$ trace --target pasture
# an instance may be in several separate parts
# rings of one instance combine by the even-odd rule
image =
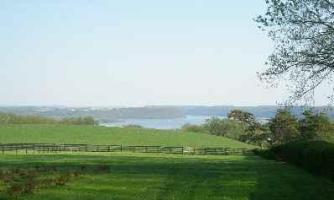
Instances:
[[[213,200],[217,199],[236,200],[265,200],[269,199],[300,200],[334,199],[334,183],[320,177],[316,177],[302,170],[280,162],[264,160],[255,156],[193,156],[177,155],[143,154],[110,153],[106,154],[93,154],[33,155],[4,155],[0,157],[0,161],[2,174],[0,188],[1,199],[8,199],[13,198],[31,200],[77,200],[105,199],[134,200],[172,199],[195,200]],[[4,181],[10,169],[12,174],[7,176],[16,178],[16,182]],[[26,190],[30,192],[15,195],[15,191],[20,192]],[[26,176],[33,173],[35,177]]]
[[[8,151],[0,154],[0,199],[51,200],[143,200],[170,200],[174,199],[189,200],[265,200],[269,199],[280,200],[320,200],[334,199],[334,183],[322,177],[314,176],[303,170],[282,162],[266,160],[252,154],[248,155],[196,155],[180,154],[117,152],[57,152],[31,151],[26,155],[26,151]],[[185,133],[174,130],[161,130],[134,128],[113,128],[86,126],[45,125],[8,125],[0,127],[0,143],[28,143],[87,144],[108,145],[112,144],[131,145],[189,146],[196,147],[220,147],[253,149],[254,146],[235,141],[227,138],[198,133]]]
[[[254,148],[254,146],[230,139],[222,137],[199,133],[186,133],[174,130],[163,130],[134,128],[111,128],[96,126],[57,125],[5,125],[0,127],[0,143],[46,143],[69,144],[82,144],[131,145],[173,146],[212,147],[246,148]]]

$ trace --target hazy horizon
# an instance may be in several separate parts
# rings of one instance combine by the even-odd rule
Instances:
[[[127,108],[131,108],[152,107],[188,107],[186,106],[195,107],[284,107],[285,105],[274,104],[270,105],[261,104],[257,105],[238,105],[218,104],[211,105],[207,104],[176,104],[172,105],[165,104],[145,105],[55,105],[57,104],[53,105],[52,104],[48,105],[31,105],[27,104],[27,105],[22,104],[20,105],[0,104],[0,107],[51,107],[78,108]],[[307,105],[299,104],[297,105],[293,105],[293,107],[326,107],[331,108],[334,106],[326,104],[320,105]]]
[[[87,106],[112,106],[133,107],[149,105],[235,105],[242,106],[273,105],[286,99],[288,93],[285,87],[269,88],[258,80],[256,72],[263,70],[266,58],[272,50],[272,43],[252,19],[266,10],[264,0],[243,1],[195,0],[157,2],[152,0],[136,1],[109,1],[105,0],[91,1],[44,1],[40,0],[26,1],[0,1],[0,67],[0,105],[54,105],[82,107]],[[323,94],[327,88],[319,88],[315,105],[327,105],[327,100]]]

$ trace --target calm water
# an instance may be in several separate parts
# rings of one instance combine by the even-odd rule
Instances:
[[[175,129],[180,128],[185,124],[194,124],[198,125],[204,123],[206,119],[213,117],[214,116],[192,116],[190,115],[183,118],[162,119],[126,119],[111,123],[104,123],[100,125],[104,126],[117,127],[122,127],[122,126],[131,124],[135,125],[139,125],[146,128],[165,129]],[[220,116],[219,118],[225,118],[221,116]]]

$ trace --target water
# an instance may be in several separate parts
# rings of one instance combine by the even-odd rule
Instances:
[[[101,124],[102,126],[115,127],[121,127],[127,125],[139,125],[146,128],[163,129],[176,129],[181,128],[183,125],[188,124],[192,124],[199,125],[204,123],[205,121],[213,116],[201,116],[195,115],[197,116],[191,115],[189,115],[183,118],[160,119],[126,119],[115,122],[109,123],[105,123]],[[224,118],[226,117],[219,116],[219,119],[220,118]]]

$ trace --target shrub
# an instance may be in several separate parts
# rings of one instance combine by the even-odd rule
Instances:
[[[71,174],[65,173],[67,174],[62,174],[62,175],[55,179],[55,184],[58,185],[65,185],[68,181],[69,183],[70,177],[71,179]]]
[[[144,128],[140,125],[132,124],[127,124],[129,125],[124,125],[123,128]]]
[[[185,132],[202,132],[202,133],[206,132],[205,128],[203,126],[199,125],[186,124],[182,126],[181,130]]]
[[[241,136],[242,135],[246,132],[245,131],[246,128],[244,124],[238,121],[226,119],[212,118],[208,120],[207,120],[205,124],[204,123],[204,128],[211,134],[215,135],[224,136],[234,139],[239,140]]]
[[[257,150],[255,153],[265,158],[282,160],[292,164],[296,165],[309,171],[314,174],[316,174],[324,176],[334,180],[334,144],[324,141],[315,141],[303,142],[293,142],[282,145],[276,146],[268,150],[262,151]]]
[[[60,124],[77,125],[97,125],[98,123],[93,117],[87,116],[86,117],[70,118],[66,118],[59,121]]]
[[[7,196],[8,194],[8,199],[12,199],[13,197],[17,198],[23,195],[30,194],[34,193],[35,190],[54,185],[66,185],[66,183],[70,181],[72,177],[79,177],[81,172],[77,171],[64,173],[54,173],[58,170],[54,166],[48,167],[44,166],[44,167],[37,166],[33,168],[18,168],[10,169],[6,170],[0,169],[0,181],[3,191]]]

